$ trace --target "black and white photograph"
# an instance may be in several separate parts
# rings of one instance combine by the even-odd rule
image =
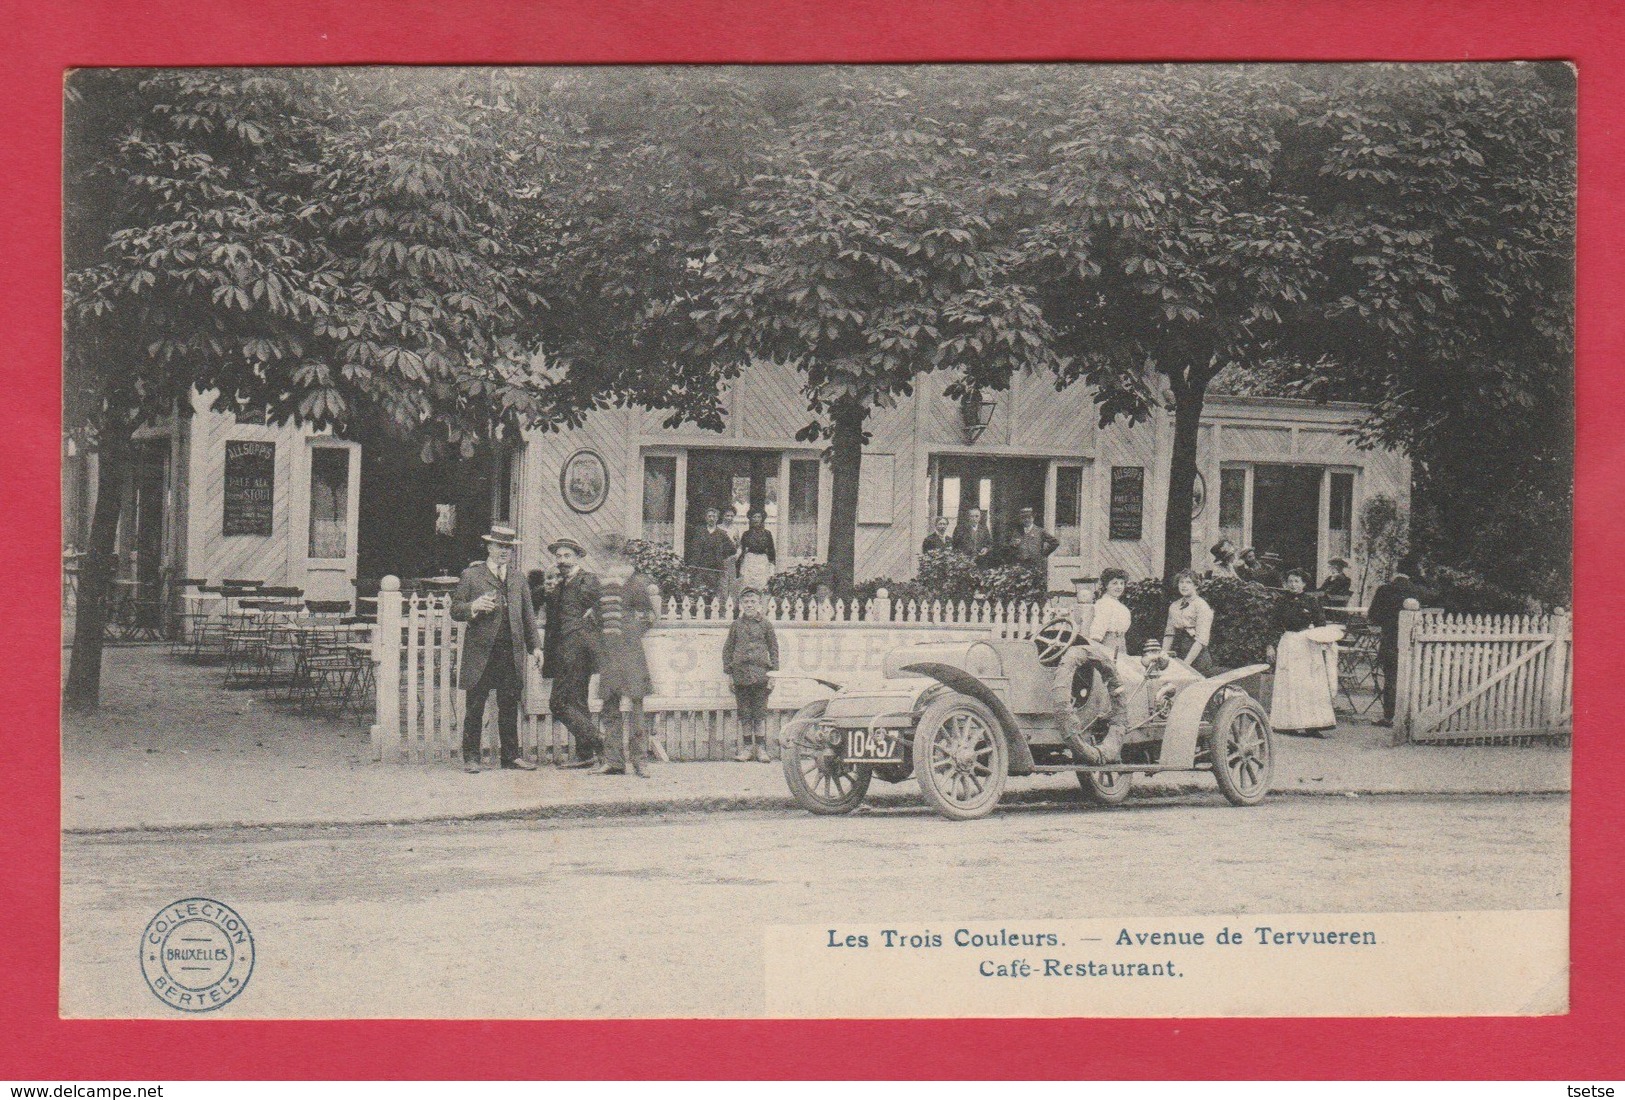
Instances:
[[[1562,61],[1501,62],[76,69],[64,82],[61,1015],[68,1018],[648,1018],[1518,1016],[1568,1011],[1577,72]]]

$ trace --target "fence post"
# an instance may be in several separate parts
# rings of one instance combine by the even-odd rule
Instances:
[[[892,620],[892,603],[887,589],[882,587],[877,589],[873,602],[873,612],[871,617],[872,621],[889,624]]]
[[[377,621],[374,628],[373,655],[375,670],[376,713],[371,735],[374,760],[383,760],[386,738],[398,744],[400,736],[399,692],[401,637],[401,596],[399,579],[391,574],[382,578],[377,605]]]
[[[1399,613],[1397,633],[1398,652],[1395,689],[1395,706],[1392,737],[1395,745],[1412,741],[1412,680],[1416,665],[1415,658],[1416,645],[1413,638],[1421,612],[1415,600],[1406,600],[1407,605]]]
[[[1569,648],[1566,644],[1570,629],[1570,617],[1564,608],[1556,608],[1548,620],[1552,640],[1548,652],[1544,690],[1541,725],[1553,733],[1558,731],[1562,710],[1562,700],[1569,670]]]

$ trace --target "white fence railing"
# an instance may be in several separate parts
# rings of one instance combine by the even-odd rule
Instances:
[[[1486,615],[1449,615],[1440,610],[1401,611],[1396,689],[1396,725],[1404,739],[1418,742],[1486,740],[1568,734],[1572,729],[1572,619],[1564,611],[1542,616]]]
[[[775,735],[786,716],[826,691],[817,679],[845,679],[855,672],[877,671],[890,649],[915,642],[1030,637],[1055,610],[1045,605],[953,602],[906,603],[882,597],[862,602],[767,601],[765,615],[775,626],[783,673],[770,698],[766,734]],[[388,762],[426,762],[459,757],[464,695],[455,685],[464,625],[451,620],[447,594],[401,594],[396,578],[385,578],[378,599],[378,621],[373,637],[378,709],[372,735],[375,758]],[[741,743],[730,685],[722,671],[721,650],[735,611],[731,603],[668,599],[659,622],[644,637],[655,692],[644,701],[652,733],[661,751],[674,760],[727,759]],[[532,760],[561,759],[568,749],[568,733],[546,711],[549,683],[530,670],[520,730],[521,754]],[[494,707],[487,707],[486,754],[495,751]],[[595,679],[590,705],[598,711]]]

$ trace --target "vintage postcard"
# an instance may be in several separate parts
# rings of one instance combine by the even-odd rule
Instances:
[[[1577,72],[1563,62],[1497,63],[76,69],[64,81],[63,660],[60,1016],[81,1019],[1547,1016],[1568,1011]]]

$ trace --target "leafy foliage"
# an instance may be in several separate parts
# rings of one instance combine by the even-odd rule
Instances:
[[[664,599],[709,599],[715,594],[713,585],[685,563],[671,548],[635,538],[625,543],[625,553],[636,569],[656,582]]]
[[[1258,584],[1233,578],[1208,575],[1202,578],[1198,590],[1214,611],[1210,654],[1217,668],[1232,668],[1264,661],[1266,649],[1278,640],[1271,629],[1271,617],[1279,594]],[[1131,652],[1139,652],[1147,638],[1163,636],[1169,608],[1174,598],[1163,580],[1148,578],[1131,584],[1125,594],[1124,603],[1130,609],[1132,620],[1126,643]]]

